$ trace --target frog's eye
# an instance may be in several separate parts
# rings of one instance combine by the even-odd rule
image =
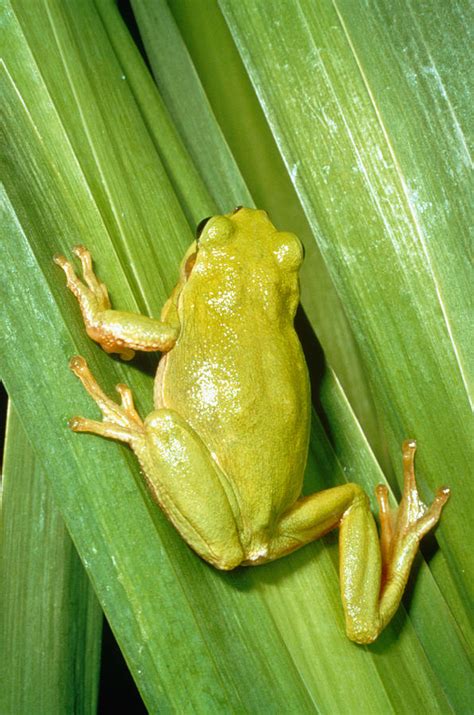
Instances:
[[[211,246],[225,243],[229,237],[234,233],[234,225],[228,217],[224,216],[215,216],[205,224],[198,239],[198,245],[201,246],[207,245]]]
[[[304,246],[295,234],[284,232],[278,232],[279,244],[274,251],[274,255],[281,268],[290,271],[299,269],[304,257]]]
[[[184,272],[187,279],[191,273],[196,261],[197,256],[197,252],[193,252],[187,259],[184,268]]]
[[[210,219],[212,217],[206,217],[199,222],[196,228],[196,237],[198,240],[205,226]]]

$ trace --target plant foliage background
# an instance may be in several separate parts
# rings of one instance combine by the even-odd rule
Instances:
[[[317,0],[132,0],[131,7],[104,0],[4,0],[2,7],[2,321],[1,375],[11,399],[5,459],[2,522],[2,651],[7,665],[1,712],[15,713],[94,712],[97,702],[102,610],[109,623],[149,712],[468,713],[472,702],[472,558],[472,449],[469,228],[472,115],[469,51],[473,9],[467,2]],[[448,483],[453,493],[436,534],[427,538],[398,615],[373,646],[359,647],[345,639],[338,587],[336,535],[331,535],[277,563],[222,575],[202,562],[187,548],[150,499],[141,482],[137,464],[124,447],[67,431],[66,419],[74,414],[93,415],[95,409],[67,368],[71,354],[84,354],[99,380],[110,392],[117,381],[131,384],[142,414],[150,410],[155,356],[125,364],[106,356],[85,337],[75,302],[51,256],[82,242],[92,250],[99,275],[107,282],[115,306],[157,315],[177,276],[177,265],[201,218],[242,205],[266,207],[277,227],[298,232],[307,247],[301,278],[303,312],[297,322],[312,378],[314,414],[305,489],[309,491],[356,480],[372,495],[375,484],[387,479],[396,500],[400,492],[400,444],[408,435],[418,439],[417,474],[423,496],[430,502],[437,486]]]

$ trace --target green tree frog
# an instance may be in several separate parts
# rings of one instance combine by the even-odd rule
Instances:
[[[73,250],[81,263],[84,283],[76,276],[73,266],[62,255],[54,258],[67,275],[67,285],[79,302],[88,335],[107,351],[131,360],[135,351],[162,351],[154,387],[154,410],[143,421],[135,409],[130,388],[118,384],[121,405],[104,395],[81,356],[71,359],[71,368],[102,411],[103,422],[75,416],[68,425],[76,432],[90,432],[127,443],[138,457],[146,482],[159,506],[193,550],[217,569],[233,569],[240,565],[260,565],[286,555],[338,526],[340,530],[340,584],[348,637],[361,644],[373,641],[396,611],[421,537],[436,524],[450,490],[441,488],[428,509],[418,496],[413,467],[415,441],[403,443],[404,493],[395,521],[390,514],[386,487],[377,487],[381,521],[380,541],[365,492],[356,484],[346,484],[304,497],[301,492],[308,447],[310,419],[310,394],[307,367],[293,323],[299,300],[298,272],[303,258],[302,244],[294,234],[275,230],[265,211],[241,207],[228,214],[210,218],[183,258],[178,283],[163,308],[160,320],[111,309],[106,286],[94,275],[90,253],[80,245]]]

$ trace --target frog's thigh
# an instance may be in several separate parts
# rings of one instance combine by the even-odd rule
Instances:
[[[151,413],[145,420],[145,439],[133,445],[139,459],[151,492],[167,516],[190,546],[204,559],[220,569],[233,569],[243,561],[243,553],[233,512],[222,483],[223,475],[219,475],[218,468],[211,458],[207,448],[191,427],[173,410],[161,409]]]
[[[269,551],[268,557],[272,559],[279,558],[320,537],[340,524],[342,518],[348,508],[358,500],[366,501],[366,497],[363,491],[355,484],[347,484],[315,493],[309,496],[300,498],[280,519],[276,527]]]

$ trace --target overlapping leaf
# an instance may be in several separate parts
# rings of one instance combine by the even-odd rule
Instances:
[[[196,148],[196,128],[183,131],[186,97],[173,95],[191,64],[175,65],[159,98],[112,5],[104,0],[66,5],[59,2],[29,4],[17,0],[3,13],[7,39],[1,89],[6,102],[6,154],[4,211],[7,240],[2,245],[5,270],[6,346],[2,371],[40,461],[45,465],[58,504],[148,709],[206,712],[371,712],[468,711],[469,661],[460,627],[466,623],[460,535],[455,517],[466,531],[469,527],[457,500],[440,533],[443,550],[432,563],[439,584],[423,564],[407,615],[403,609],[375,646],[360,649],[345,638],[338,592],[336,543],[330,538],[270,566],[221,575],[195,558],[160,514],[141,485],[136,464],[124,448],[66,432],[65,419],[75,413],[91,414],[95,410],[67,370],[67,357],[78,351],[87,357],[102,385],[110,389],[116,381],[130,382],[143,412],[151,408],[151,376],[106,357],[84,337],[74,302],[50,256],[80,241],[93,249],[99,274],[108,282],[115,305],[157,314],[176,276],[177,263],[192,234],[185,218],[196,221],[246,189],[207,107],[209,146],[219,159],[202,169],[206,153]],[[398,442],[410,431],[420,439],[421,485],[433,487],[441,464],[462,470],[465,384],[460,371],[463,327],[447,331],[448,317],[458,315],[455,301],[446,300],[452,275],[441,266],[441,248],[431,252],[404,180],[408,161],[371,93],[384,94],[363,71],[367,63],[356,50],[349,11],[323,4],[318,15],[303,3],[296,22],[285,22],[285,3],[222,3],[308,218],[350,320],[389,435],[398,470]],[[310,491],[354,478],[369,490],[382,476],[352,410],[336,380],[329,372],[318,388],[330,441],[315,417],[307,479]],[[137,12],[144,38],[160,43],[160,24]],[[162,26],[170,52],[182,53],[181,39]],[[322,131],[315,137],[312,102],[317,102]],[[144,10],[167,14],[166,5],[137,3]],[[300,36],[292,53],[288,49],[297,27]],[[305,273],[305,291],[311,293],[312,275]],[[451,443],[441,440],[453,428],[458,430]],[[330,143],[336,114],[338,142]],[[153,370],[152,360],[141,362],[146,373]],[[419,405],[421,387],[430,402]],[[347,98],[358,99],[357,112]],[[331,354],[343,348],[337,339]],[[407,152],[418,168],[418,156]]]

